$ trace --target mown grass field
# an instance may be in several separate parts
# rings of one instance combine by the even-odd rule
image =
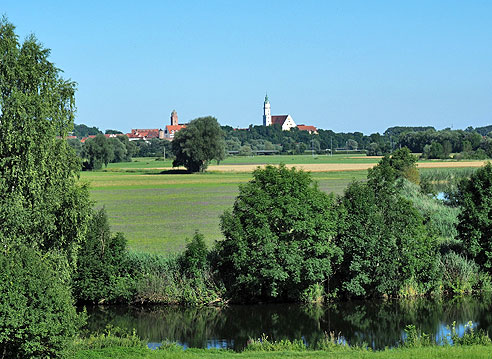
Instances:
[[[473,346],[439,346],[419,348],[385,350],[373,352],[354,350],[328,352],[320,351],[310,351],[260,352],[247,352],[236,353],[223,350],[189,349],[185,351],[176,351],[158,350],[152,351],[147,349],[131,348],[111,348],[96,350],[87,350],[81,351],[76,354],[75,358],[80,359],[104,359],[108,358],[131,359],[141,358],[144,359],[161,359],[176,358],[193,359],[197,358],[204,359],[214,358],[227,359],[261,359],[274,358],[337,359],[406,359],[415,358],[424,359],[439,358],[454,359],[463,358],[472,359],[485,358],[489,359],[491,356],[491,346],[484,346],[475,345]]]
[[[156,253],[180,252],[185,246],[187,238],[191,238],[196,229],[204,234],[207,243],[211,245],[214,241],[222,238],[219,227],[219,216],[227,209],[231,208],[238,193],[239,185],[251,180],[251,173],[160,174],[159,172],[152,173],[146,170],[131,172],[83,172],[80,179],[91,183],[91,198],[96,201],[96,207],[106,207],[112,230],[124,233],[129,243],[129,247],[134,250]],[[313,173],[313,177],[319,184],[321,190],[341,194],[348,183],[353,180],[365,178],[367,171]]]
[[[130,163],[110,164],[106,170],[81,173],[81,180],[89,182],[91,186],[91,195],[97,207],[106,207],[112,230],[124,233],[132,250],[156,253],[180,252],[184,247],[187,238],[191,238],[196,229],[204,234],[208,245],[222,238],[219,226],[221,214],[227,209],[231,208],[238,193],[238,187],[251,179],[251,171],[258,165],[284,163],[288,165],[309,166],[322,169],[326,166],[331,166],[324,172],[313,171],[312,176],[319,184],[320,189],[328,193],[342,194],[344,189],[350,181],[364,179],[367,174],[367,168],[376,164],[380,158],[357,155],[311,156],[278,156],[229,157],[218,166],[211,166],[210,172],[193,174],[171,172],[172,160],[157,161],[153,158],[139,158]],[[444,162],[429,162],[422,164],[440,166]],[[445,162],[449,168],[461,162]],[[233,170],[220,171],[226,166],[233,166]],[[476,166],[482,162],[472,162]],[[348,168],[352,170],[342,170]]]

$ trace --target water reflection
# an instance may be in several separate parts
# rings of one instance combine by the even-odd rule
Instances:
[[[414,324],[422,331],[433,335],[438,343],[450,334],[446,328],[456,321],[458,332],[464,332],[464,325],[470,321],[474,322],[474,329],[483,329],[492,332],[492,303],[490,298],[474,298],[470,297],[451,300],[430,300],[424,299],[392,301],[373,301],[338,303],[326,306],[306,306],[291,304],[229,306],[225,308],[138,307],[100,307],[88,308],[88,330],[93,331],[100,330],[109,324],[131,330],[135,328],[138,335],[151,343],[159,343],[166,340],[178,342],[185,347],[242,349],[250,338],[259,338],[263,333],[273,340],[302,338],[307,344],[314,344],[330,331],[340,335],[351,345],[368,345],[375,349],[394,346],[403,338],[405,325]]]

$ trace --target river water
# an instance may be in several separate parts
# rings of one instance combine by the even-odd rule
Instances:
[[[137,334],[148,342],[150,347],[165,341],[177,342],[185,347],[243,349],[249,338],[259,338],[264,334],[273,340],[290,339],[302,339],[307,344],[312,344],[324,337],[326,333],[334,332],[350,345],[367,345],[375,349],[395,346],[405,337],[404,330],[407,325],[412,324],[435,339],[439,343],[450,334],[448,328],[455,321],[458,332],[463,333],[465,324],[472,321],[474,329],[483,329],[492,334],[492,298],[463,297],[452,299],[431,300],[427,299],[383,301],[354,301],[321,306],[311,305],[285,304],[231,305],[224,308],[191,308],[160,306],[144,307],[122,306],[100,306],[87,308],[89,316],[87,327],[90,331],[103,330],[107,324],[131,330],[136,329]]]

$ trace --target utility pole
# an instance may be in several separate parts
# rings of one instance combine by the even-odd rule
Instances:
[[[333,154],[333,148],[332,141],[332,137],[330,137],[331,146],[330,155],[331,157]]]

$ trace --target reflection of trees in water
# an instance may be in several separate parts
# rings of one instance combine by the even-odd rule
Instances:
[[[208,342],[215,340],[225,340],[236,349],[244,348],[249,338],[257,338],[264,334],[273,340],[302,338],[313,346],[329,332],[342,335],[349,343],[361,345],[365,343],[374,348],[396,345],[401,339],[401,335],[407,325],[413,324],[426,333],[437,334],[443,325],[450,325],[454,320],[461,325],[471,320],[479,323],[479,328],[491,331],[492,315],[491,308],[492,302],[490,298],[472,298],[468,297],[452,300],[442,299],[436,300],[418,299],[414,300],[355,302],[340,303],[323,306],[305,306],[290,304],[232,306],[224,308],[140,307],[98,307],[89,309],[88,329],[92,331],[103,328],[108,324],[130,329],[135,328],[139,336],[153,342],[160,342],[167,339],[185,344],[192,347],[206,347]]]

